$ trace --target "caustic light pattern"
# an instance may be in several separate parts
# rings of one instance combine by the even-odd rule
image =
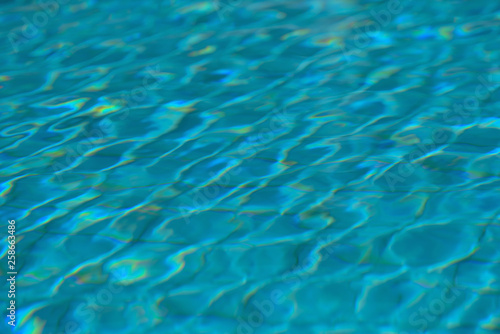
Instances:
[[[235,1],[116,1],[46,0],[42,1],[5,1],[0,4],[1,41],[0,88],[0,227],[7,233],[8,220],[16,220],[16,327],[7,325],[7,280],[0,300],[2,333],[53,334],[203,333],[378,334],[500,334],[500,219],[499,170],[500,4],[496,1],[339,0]],[[1,243],[2,256],[7,254],[6,236]],[[5,255],[0,271],[7,276]]]

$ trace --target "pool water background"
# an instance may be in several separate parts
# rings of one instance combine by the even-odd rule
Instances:
[[[499,168],[499,3],[492,1],[408,1],[399,3],[384,1],[173,1],[62,1],[50,8],[29,1],[5,2],[0,6],[2,30],[0,183],[2,228],[7,232],[7,219],[17,220],[17,325],[14,330],[3,321],[2,331],[25,333],[338,333],[500,333]],[[7,284],[0,306],[6,310]],[[3,256],[7,251],[7,241],[1,243]]]

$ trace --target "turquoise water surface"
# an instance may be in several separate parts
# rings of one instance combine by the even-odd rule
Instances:
[[[3,1],[0,6],[2,41],[0,45],[0,192],[2,277],[7,276],[8,220],[16,220],[16,327],[7,324],[7,281],[0,292],[1,333],[54,334],[154,334],[175,333],[254,334],[279,333],[302,334],[500,334],[500,111],[500,1],[361,0],[259,1],[235,0],[183,1],[46,0],[42,1]]]

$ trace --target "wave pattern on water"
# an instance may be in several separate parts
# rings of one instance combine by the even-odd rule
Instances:
[[[40,3],[21,1],[0,4],[3,37],[0,85],[0,208],[3,219],[16,219],[18,231],[18,325],[15,332],[26,333],[241,333],[363,333],[496,333],[500,331],[499,170],[500,4],[494,1],[295,1],[55,1]]]

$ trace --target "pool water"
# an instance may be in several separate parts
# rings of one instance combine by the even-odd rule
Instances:
[[[114,1],[49,0],[3,2],[0,6],[2,30],[0,88],[0,210],[4,232],[2,274],[7,275],[7,220],[16,220],[16,327],[9,326],[5,311],[2,333],[51,334],[136,334],[140,333],[289,334],[477,334],[500,333],[500,116],[500,3],[496,1],[361,0],[261,1],[233,0],[185,1]],[[6,311],[8,284],[4,284],[0,306]]]

